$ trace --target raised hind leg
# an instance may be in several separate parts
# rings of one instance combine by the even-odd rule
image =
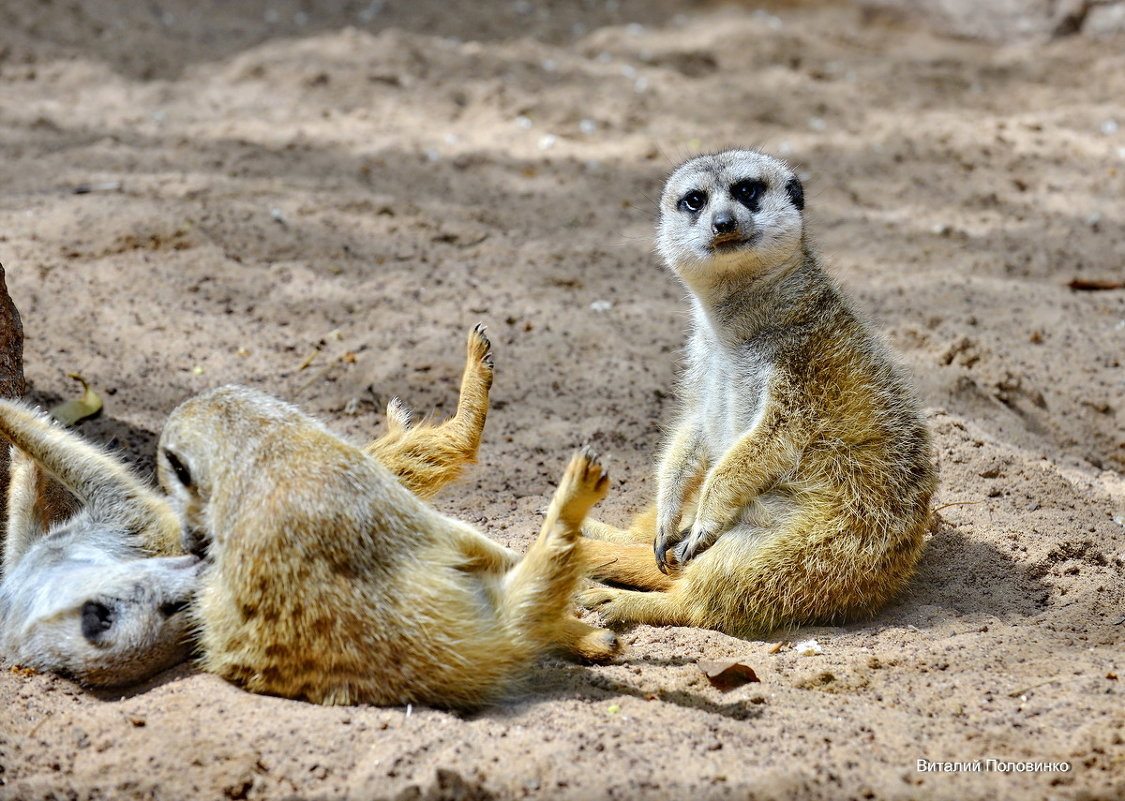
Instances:
[[[580,527],[587,512],[607,492],[609,480],[595,454],[585,447],[573,456],[548,508],[540,534],[520,563],[507,574],[504,582],[503,611],[514,627],[542,644],[557,647],[582,658],[606,658],[616,652],[616,638],[611,635],[596,635],[596,630],[577,620],[571,613],[571,600],[582,574],[582,565],[575,557],[574,548],[580,537]]]
[[[460,475],[464,467],[475,462],[488,409],[488,399],[493,377],[493,365],[491,345],[480,323],[471,329],[467,338],[467,359],[462,378],[457,411],[453,417],[438,425],[412,421],[410,413],[396,397],[387,406],[388,432],[364,449],[397,476],[402,484],[421,498],[429,498]]]

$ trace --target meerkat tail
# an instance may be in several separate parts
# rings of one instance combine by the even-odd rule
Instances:
[[[137,535],[145,548],[155,553],[167,555],[180,553],[181,523],[171,506],[155,492],[147,487],[124,466],[100,450],[55,424],[44,416],[19,403],[0,400],[0,432],[24,453],[42,467],[87,506],[93,520],[121,527]]]
[[[594,453],[584,448],[573,456],[549,506],[540,534],[520,563],[505,576],[503,600],[505,615],[512,624],[545,645],[559,643],[565,614],[582,574],[582,566],[573,553],[581,532],[581,524],[590,507],[604,496],[608,487],[608,478]]]

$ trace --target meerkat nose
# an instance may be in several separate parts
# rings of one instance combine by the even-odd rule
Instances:
[[[734,232],[736,228],[736,221],[733,215],[728,211],[717,211],[712,218],[711,227],[714,234],[726,234]]]

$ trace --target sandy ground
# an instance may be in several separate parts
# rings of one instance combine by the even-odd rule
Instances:
[[[522,550],[572,447],[588,439],[609,456],[616,482],[599,515],[622,523],[652,496],[651,459],[667,417],[685,317],[682,294],[652,256],[652,223],[662,178],[682,157],[731,144],[757,145],[794,160],[806,181],[810,224],[832,271],[876,321],[914,375],[935,435],[943,509],[910,592],[869,623],[789,632],[763,643],[693,629],[636,627],[623,632],[629,653],[608,667],[545,662],[523,700],[466,718],[427,709],[329,708],[249,694],[184,665],[129,691],[91,692],[61,678],[5,671],[0,677],[0,799],[511,799],[956,799],[1120,798],[1125,796],[1125,524],[1125,291],[1072,291],[1071,279],[1125,279],[1125,37],[986,43],[946,37],[900,16],[807,2],[768,9],[666,1],[473,4],[342,2],[327,12],[308,2],[68,2],[0,4],[0,258],[24,321],[30,398],[49,404],[76,392],[65,373],[78,370],[104,394],[106,411],[80,428],[150,470],[156,432],[177,402],[210,386],[241,381],[295,401],[358,441],[380,429],[385,401],[399,393],[416,409],[452,410],[466,327],[483,319],[496,344],[497,382],[479,468],[437,503]],[[1069,771],[921,773],[916,760],[981,760],[1067,762]],[[696,663],[729,657],[752,665],[762,681],[723,693],[709,685]],[[825,653],[807,658],[774,643],[813,637]]]

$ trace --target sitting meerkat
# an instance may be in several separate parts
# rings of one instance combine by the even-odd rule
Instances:
[[[681,409],[657,464],[657,502],[625,531],[588,521],[581,555],[598,578],[646,591],[597,586],[583,594],[582,603],[610,620],[715,628],[737,636],[763,635],[776,628],[816,622],[831,623],[871,615],[904,586],[920,557],[936,482],[927,430],[909,386],[859,314],[821,267],[805,229],[803,184],[784,162],[755,151],[733,150],[691,159],[673,172],[662,193],[657,248],[665,263],[690,292],[692,323],[679,393]]]
[[[609,481],[590,452],[575,454],[555,495],[538,538],[522,559],[464,523],[442,515],[401,485],[378,459],[344,441],[292,405],[245,387],[227,386],[190,399],[173,411],[161,434],[157,465],[159,480],[184,521],[185,547],[207,559],[193,611],[197,623],[202,667],[252,691],[328,704],[368,703],[393,706],[410,702],[467,710],[499,699],[512,691],[537,657],[554,648],[589,659],[608,659],[619,650],[615,634],[583,624],[570,610],[581,572],[574,551],[587,510],[604,495]]]
[[[22,403],[0,400],[0,433],[14,444],[8,493],[9,515],[0,584],[0,659],[39,670],[63,673],[91,686],[115,686],[139,682],[187,657],[190,650],[190,617],[183,613],[196,588],[201,564],[197,556],[183,556],[181,522],[167,501],[137,478],[123,463]],[[492,355],[482,326],[469,330],[466,361],[456,416],[440,424],[413,423],[397,398],[388,407],[388,432],[366,448],[419,497],[430,497],[475,460],[485,419],[492,376]],[[66,489],[79,499],[79,508],[71,511]]]

